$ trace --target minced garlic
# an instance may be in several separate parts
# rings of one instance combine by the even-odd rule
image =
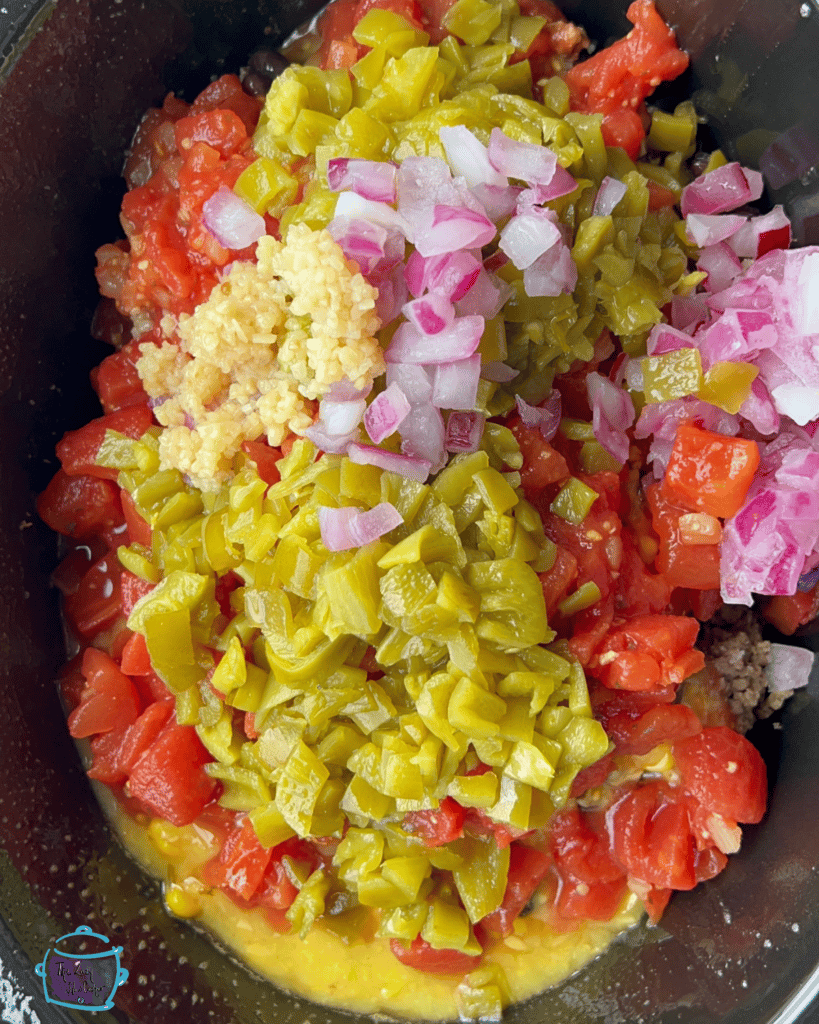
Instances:
[[[279,445],[291,430],[301,435],[314,419],[312,402],[345,377],[359,390],[368,388],[385,367],[376,332],[381,325],[375,312],[376,290],[358,273],[326,230],[314,231],[302,223],[292,226],[283,244],[269,235],[259,239],[256,263],[238,262],[192,315],[180,317],[175,338],[159,345],[143,343],[137,368],[149,397],[165,399],[154,408],[157,419],[164,428],[159,444],[163,468],[177,468],[202,490],[214,490],[229,477],[232,459],[243,441],[265,436],[270,444]]]

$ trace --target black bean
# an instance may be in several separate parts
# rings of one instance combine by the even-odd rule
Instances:
[[[268,49],[261,49],[254,52],[249,59],[249,69],[266,77],[272,81],[288,66],[288,61],[279,52]]]
[[[270,87],[272,80],[257,72],[249,71],[244,76],[242,82],[243,87],[246,92],[253,96],[265,96]]]

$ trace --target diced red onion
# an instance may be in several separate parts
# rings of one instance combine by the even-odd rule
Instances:
[[[336,203],[335,212],[335,218],[343,217],[366,220],[384,227],[397,229],[408,241],[413,242],[413,234],[411,226],[405,218],[391,206],[384,202],[371,200],[350,191],[340,192]]]
[[[777,205],[767,214],[752,218],[729,238],[728,244],[738,257],[756,259],[775,249],[788,249],[791,242],[791,224],[781,205]]]
[[[372,389],[371,385],[363,389],[358,389],[351,383],[347,377],[344,377],[330,385],[329,390],[324,394],[324,399],[333,402],[351,402],[366,399]]]
[[[451,326],[455,318],[455,309],[451,302],[439,293],[431,292],[424,296],[413,300],[404,305],[402,311],[407,319],[422,333],[426,335],[434,335]]]
[[[603,179],[597,193],[592,211],[594,216],[609,216],[617,205],[627,192],[627,186],[622,182],[607,175]]]
[[[742,266],[733,248],[735,240],[746,228],[746,224],[730,238],[729,242],[722,241],[704,248],[697,263],[697,268],[708,275],[705,282],[705,287],[712,292],[718,292],[728,287],[740,274],[742,270]]]
[[[691,336],[668,325],[661,323],[652,328],[646,340],[646,349],[648,357],[663,354],[681,349],[693,349],[695,345]]]
[[[480,185],[487,185],[505,188],[508,184],[506,177],[495,169],[490,162],[487,149],[473,133],[463,125],[441,126],[439,136],[449,164],[454,173],[463,177],[471,190]]]
[[[425,261],[423,282],[423,286],[433,292],[437,292],[454,302],[461,300],[475,283],[482,269],[481,260],[471,253],[462,251],[432,257]]]
[[[346,454],[351,461],[358,464],[373,465],[386,471],[423,483],[429,475],[431,464],[428,460],[404,454],[395,453],[370,445],[355,442],[349,445]]]
[[[480,203],[490,220],[497,224],[511,216],[517,208],[519,197],[522,191],[520,187],[508,185],[504,187],[489,185],[478,185],[473,188],[473,193]]]
[[[367,404],[363,399],[349,401],[331,401],[325,396],[321,401],[319,407],[319,423],[329,435],[339,436],[349,434],[360,424]]]
[[[203,225],[223,248],[238,250],[248,247],[266,234],[266,226],[264,218],[228,187],[223,184],[203,205]]]
[[[427,227],[418,227],[415,232],[414,244],[419,252],[426,257],[451,253],[464,249],[479,248],[490,243],[497,233],[495,226],[484,213],[471,209],[466,206],[456,206],[445,204],[437,204],[434,208],[431,226]]]
[[[456,311],[459,316],[474,315],[480,315],[487,321],[494,319],[499,313],[513,292],[512,286],[495,275],[482,269],[475,282],[462,299],[457,302]]]
[[[320,422],[316,422],[305,430],[304,435],[309,440],[321,451],[338,454],[346,453],[351,443],[360,441],[360,432],[358,428],[347,434],[343,435],[329,434]]]
[[[559,164],[555,168],[554,176],[548,184],[536,183],[521,192],[518,201],[518,210],[534,205],[541,205],[574,192],[577,187],[577,180]]]
[[[699,325],[708,319],[709,312],[705,297],[700,293],[695,292],[687,296],[673,295],[671,302],[671,323],[676,329],[685,330]]]
[[[390,204],[395,202],[396,195],[395,184],[397,167],[394,163],[353,158],[331,158],[328,163],[327,173],[329,190],[336,192],[351,190],[366,199]]]
[[[576,265],[569,249],[564,244],[559,244],[543,254],[529,267],[524,270],[523,278],[526,294],[532,297],[553,297],[566,293],[571,293],[576,286],[578,274]]]
[[[560,232],[555,223],[557,217],[552,211],[533,208],[528,212],[517,214],[511,218],[502,231],[500,236],[499,247],[510,259],[516,268],[523,269],[529,267],[543,254],[562,241]]]
[[[398,386],[407,398],[411,405],[424,404],[432,400],[432,381],[431,376],[423,366],[418,364],[397,362],[399,363],[388,363],[386,371],[386,382],[388,387],[394,384]]]
[[[388,232],[384,226],[360,218],[336,217],[328,224],[328,231],[341,248],[347,258],[353,260],[357,263],[362,274],[366,277],[374,271],[379,262],[385,258],[385,248]]]
[[[414,297],[420,297],[425,288],[425,270],[427,261],[421,255],[417,250],[413,250],[407,260],[404,272],[405,280],[410,294]]]
[[[440,409],[471,410],[475,407],[479,382],[481,375],[481,355],[477,353],[469,358],[448,363],[437,364],[434,369],[432,404]]]
[[[382,392],[374,398],[364,413],[364,425],[368,435],[373,442],[378,444],[393,433],[401,424],[409,412],[411,407],[406,395],[397,384],[392,383]]]
[[[723,213],[737,208],[760,198],[764,187],[761,174],[742,167],[734,161],[700,176],[682,190],[681,199],[681,212],[685,219],[691,214],[704,214],[709,215]]]
[[[780,428],[780,417],[763,382],[758,377],[752,382],[750,393],[741,406],[739,412],[740,416],[748,420],[757,432],[764,436],[776,434]]]
[[[591,372],[586,375],[587,392],[592,411],[592,424],[595,437],[605,450],[621,463],[627,463],[629,451],[629,439],[626,432],[635,420],[635,409],[630,395],[624,390],[615,386],[608,378],[596,372]]]
[[[482,414],[472,411],[453,411],[448,417],[445,444],[447,452],[458,453],[471,453],[478,450],[485,426],[485,418]]]
[[[776,692],[785,692],[805,687],[808,683],[814,661],[814,653],[806,648],[772,642],[770,646],[769,658],[766,670],[769,688]]]
[[[693,244],[701,248],[714,245],[728,238],[745,224],[747,218],[737,215],[725,214],[709,215],[692,213],[686,219],[686,233]]]
[[[382,326],[392,323],[399,315],[408,297],[408,292],[402,266],[400,263],[384,272],[377,268],[368,278],[370,284],[374,286],[378,292],[375,306],[375,310]]]
[[[446,428],[440,410],[431,404],[414,406],[402,424],[401,431],[401,449],[403,454],[427,461],[432,473],[438,472],[446,462],[445,439]]]
[[[819,418],[819,392],[818,388],[795,383],[791,383],[779,385],[771,390],[771,396],[777,411],[782,414],[788,416],[801,426]]]
[[[408,322],[402,323],[396,331],[390,344],[385,353],[386,362],[420,363],[424,364],[449,362],[466,358],[474,354],[479,344],[485,326],[483,316],[465,316],[457,319],[447,328],[432,336],[424,335]]]
[[[491,361],[482,365],[481,372],[481,377],[486,380],[497,383],[508,383],[519,375],[519,371],[500,361]]]
[[[546,441],[551,441],[557,432],[562,414],[562,401],[560,393],[557,389],[552,389],[544,401],[538,406],[531,405],[518,395],[516,399],[517,409],[522,421],[526,426],[538,429]]]
[[[328,551],[336,552],[364,546],[386,534],[403,523],[403,518],[396,508],[389,502],[382,502],[367,511],[352,507],[333,508],[320,505],[318,515],[322,541]]]
[[[489,160],[493,167],[508,178],[514,178],[532,184],[548,185],[553,179],[557,166],[557,158],[553,151],[546,147],[510,139],[498,128],[492,128],[488,150]]]

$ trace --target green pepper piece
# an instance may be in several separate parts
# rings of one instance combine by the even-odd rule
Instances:
[[[561,488],[551,504],[549,509],[557,516],[574,525],[579,525],[584,521],[592,506],[599,496],[598,492],[575,477],[571,477]]]
[[[320,791],[329,777],[329,771],[317,758],[313,752],[300,740],[289,757],[278,780],[275,799],[282,816],[298,835],[303,837],[310,834],[312,817]]]
[[[647,402],[660,402],[684,397],[690,394],[697,395],[703,385],[703,378],[700,354],[696,348],[681,349],[656,356],[647,357],[642,360],[645,398]]]
[[[331,879],[319,868],[312,873],[302,887],[286,915],[292,926],[299,934],[302,939],[306,936],[316,919],[324,913],[326,897],[331,887]]]
[[[463,859],[462,864],[453,870],[453,878],[472,925],[497,909],[502,903],[506,889],[509,865],[509,847],[500,850],[494,840],[483,840],[471,837],[465,837],[452,843],[456,851]]]

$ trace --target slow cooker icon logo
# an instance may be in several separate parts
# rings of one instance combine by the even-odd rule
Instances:
[[[58,939],[35,969],[36,974],[42,978],[46,1001],[62,1006],[73,1008],[79,1007],[91,1011],[107,1010],[113,1008],[113,996],[118,986],[128,979],[128,970],[120,966],[121,947],[112,947],[108,939],[84,925]],[[89,947],[97,950],[88,953]]]

